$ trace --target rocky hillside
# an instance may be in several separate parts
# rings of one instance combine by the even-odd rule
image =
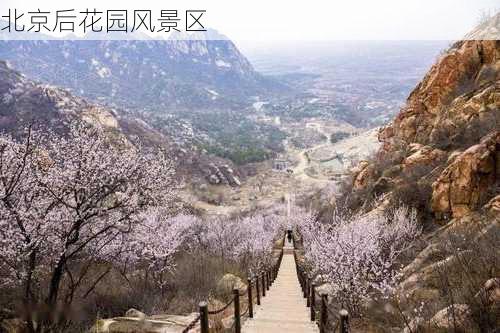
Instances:
[[[397,308],[386,308],[384,315],[404,321],[404,332],[489,332],[499,327],[500,301],[500,268],[498,243],[500,239],[500,40],[465,40],[457,42],[444,52],[409,96],[405,106],[392,122],[380,130],[379,136],[382,146],[375,159],[361,163],[354,171],[350,195],[356,203],[377,210],[403,203],[416,208],[421,215],[426,233],[419,247],[412,250],[403,270],[402,281],[395,301]],[[387,331],[387,327],[381,328],[380,320],[367,331]]]
[[[498,200],[500,177],[500,41],[471,41],[456,42],[436,63],[409,97],[406,105],[392,123],[381,130],[379,136],[383,146],[382,155],[392,156],[399,155],[401,160],[399,165],[404,172],[413,168],[433,166],[426,176],[433,178],[431,202],[432,210],[436,218],[460,217],[471,211],[478,209],[490,199]]]
[[[68,122],[78,118],[93,124],[98,124],[110,130],[119,131],[119,122],[116,116],[116,111],[90,103],[83,99],[72,95],[69,91],[52,86],[35,82],[14,70],[4,61],[0,61],[0,127],[1,131],[13,132],[17,135],[16,131],[22,131],[28,124],[33,123],[50,128],[54,131],[62,131]]]
[[[74,95],[68,90],[34,81],[11,68],[7,62],[0,60],[0,131],[10,133],[16,136],[21,136],[25,127],[30,124],[62,134],[67,128],[68,123],[74,120],[81,120],[90,124],[102,126],[112,138],[128,145],[139,140],[147,146],[169,150],[177,165],[179,176],[201,183],[225,184],[233,186],[239,186],[241,177],[232,163],[227,160],[206,155],[200,152],[182,148],[179,142],[182,138],[179,131],[175,132],[176,137],[171,137],[171,133],[158,130],[150,122],[150,118],[144,118],[124,110],[105,107]],[[188,139],[190,133],[184,133],[184,139]],[[182,123],[177,125],[182,128]]]
[[[0,40],[0,59],[5,60],[15,69],[40,82],[65,88],[72,94],[114,109],[127,110],[128,114],[140,118],[179,145],[187,149],[197,149],[240,164],[266,160],[283,149],[282,134],[275,126],[270,126],[252,119],[254,109],[252,105],[261,100],[267,100],[293,92],[287,86],[257,72],[232,41],[214,31],[208,31],[188,38],[180,33],[168,40],[154,40],[142,35],[136,39],[120,40],[92,40],[88,39],[62,40]]]

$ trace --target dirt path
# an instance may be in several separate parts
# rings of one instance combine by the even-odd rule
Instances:
[[[287,154],[294,160],[298,161],[297,165],[292,168],[294,174],[288,175],[281,173],[273,173],[269,168],[253,178],[246,180],[235,195],[241,198],[237,201],[230,201],[230,198],[222,205],[214,205],[203,201],[199,201],[195,196],[185,193],[184,198],[187,202],[191,202],[194,207],[205,211],[210,215],[227,215],[248,209],[252,206],[264,206],[282,198],[291,191],[295,193],[306,192],[324,187],[332,181],[323,175],[312,176],[305,171],[312,165],[307,155],[330,144],[329,134],[325,132],[323,127],[320,123],[314,122],[310,122],[305,125],[314,128],[326,137],[324,141],[310,148],[298,150],[287,146]],[[259,193],[255,189],[255,179],[262,176],[266,178],[266,183],[271,189],[265,193]],[[248,198],[255,195],[258,198],[250,202]],[[232,196],[227,194],[228,197]]]
[[[308,127],[313,127],[320,133],[326,137],[325,141],[314,146],[300,151],[294,154],[299,161],[297,165],[292,169],[294,173],[295,178],[299,179],[306,182],[312,183],[323,186],[328,183],[329,180],[325,178],[321,178],[313,177],[307,174],[306,170],[311,164],[308,155],[315,151],[315,150],[320,149],[330,144],[329,134],[324,131],[321,124],[314,122],[310,122],[305,125]]]

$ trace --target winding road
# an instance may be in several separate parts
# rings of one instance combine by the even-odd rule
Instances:
[[[310,128],[313,127],[320,133],[326,137],[325,141],[314,146],[310,148],[307,148],[295,154],[298,160],[298,164],[292,169],[294,173],[295,178],[303,181],[312,183],[320,185],[325,185],[329,181],[327,178],[323,178],[323,179],[310,176],[305,170],[310,166],[310,160],[307,156],[316,150],[324,147],[331,144],[330,141],[330,135],[323,130],[321,124],[314,122],[310,122],[305,125]]]

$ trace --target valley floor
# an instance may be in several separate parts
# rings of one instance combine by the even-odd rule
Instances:
[[[286,151],[279,158],[290,162],[289,168],[290,172],[273,170],[271,161],[260,163],[257,167],[257,174],[247,179],[240,187],[218,186],[209,186],[209,190],[214,192],[223,198],[222,203],[217,205],[201,200],[194,194],[189,191],[184,191],[182,197],[188,202],[192,203],[193,207],[204,211],[210,215],[228,215],[257,208],[266,208],[290,195],[301,197],[322,189],[334,190],[352,166],[360,160],[367,158],[378,148],[377,129],[361,132],[350,126],[329,121],[312,119],[300,125],[304,129],[312,129],[324,136],[324,140],[304,148],[298,148],[289,142],[285,142]],[[330,138],[332,134],[341,131],[346,131],[346,127],[352,136],[331,144]]]

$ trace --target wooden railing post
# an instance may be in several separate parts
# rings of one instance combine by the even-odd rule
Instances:
[[[265,277],[265,275],[263,272],[261,276],[262,286],[262,296],[265,297],[266,295]]]
[[[248,304],[249,314],[249,318],[253,318],[253,305],[252,288],[252,281],[249,277],[248,279],[248,284],[247,288],[248,292]]]
[[[300,283],[302,294],[304,289],[303,282],[303,277],[301,267],[299,267],[299,285]]]
[[[297,275],[299,279],[299,283],[300,281],[300,275],[299,266],[297,260],[297,255],[295,249],[293,253],[294,257],[294,262],[296,267]]]
[[[311,284],[311,280],[308,276],[306,279],[306,291],[305,295],[306,299],[306,306],[309,307],[310,307],[310,296],[309,298]]]
[[[256,287],[257,301],[257,305],[260,305],[261,304],[260,299],[260,295],[259,280],[259,276],[257,275],[255,279],[256,281]]]
[[[268,291],[270,287],[270,284],[268,271],[265,272],[266,286],[266,290]]]
[[[300,272],[301,282],[301,286],[304,298],[305,296],[305,277],[303,269],[301,267]]]
[[[200,323],[200,327],[201,333],[209,333],[209,329],[208,312],[208,307],[207,302],[201,302],[199,303]]]
[[[348,318],[348,311],[344,309],[343,309],[339,311],[340,319],[340,333],[348,333],[349,329]]]
[[[311,287],[310,300],[310,315],[311,321],[315,321],[315,290],[316,286],[314,282]]]
[[[300,267],[298,265],[296,261],[296,264],[297,274],[300,286],[302,289],[302,285],[301,276]]]
[[[278,264],[278,271],[281,264],[284,252],[284,251],[283,247],[281,250],[279,259]]]
[[[234,302],[234,311],[235,329],[235,333],[241,333],[241,326],[240,309],[239,290],[235,288],[234,290],[233,288]]]
[[[303,297],[306,298],[307,298],[308,279],[307,275],[303,273]]]
[[[328,313],[327,308],[328,304],[327,299],[327,294],[322,294],[321,297],[321,309],[320,328],[320,333],[326,333],[327,326],[328,320]]]

